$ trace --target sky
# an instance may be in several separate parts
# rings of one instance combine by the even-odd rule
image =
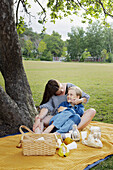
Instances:
[[[56,20],[56,23],[54,24],[48,21],[45,25],[46,29],[46,33],[51,35],[53,31],[54,29],[54,31],[59,33],[62,37],[63,40],[66,40],[68,37],[68,32],[71,32],[71,27],[73,26],[77,26],[86,28],[87,24],[83,24],[85,25],[81,24],[81,23],[79,18],[75,17],[74,21],[71,23],[69,18],[65,18],[61,20]],[[33,30],[39,33],[41,30],[41,26],[37,23],[36,22],[38,21],[32,21],[32,26]]]
[[[50,19],[48,19],[48,22],[44,25],[46,28],[46,33],[51,35],[53,31],[57,32],[61,35],[63,40],[66,41],[64,40],[68,39],[68,33],[72,31],[71,30],[72,26],[78,27],[82,27],[86,28],[88,24],[82,24],[81,22],[81,18],[74,15],[73,16],[67,17],[61,20],[60,19],[56,20],[55,24],[50,22]],[[33,0],[29,0],[30,5],[31,3],[31,9],[29,10],[33,16],[35,16],[35,18],[33,17],[31,17],[31,22],[29,26],[30,27],[32,27],[33,31],[39,33],[41,33],[43,25],[39,24],[38,21],[37,12],[39,12],[40,9],[38,4],[36,2],[35,4]],[[19,12],[20,16],[23,16],[24,17],[27,24],[29,24],[29,18],[25,13],[24,11],[23,13],[22,6]],[[74,19],[73,20],[73,22],[70,22],[70,18]],[[47,0],[40,0],[44,2]],[[41,4],[45,5],[44,3]]]
[[[48,19],[48,21],[45,25],[46,29],[46,33],[50,35],[51,35],[53,31],[57,32],[61,35],[63,40],[66,41],[64,40],[68,39],[68,33],[71,32],[71,28],[74,26],[75,27],[84,27],[82,28],[86,29],[88,25],[87,21],[84,25],[81,21],[82,21],[81,17],[77,17],[76,15],[72,15],[74,16],[67,17],[61,20],[56,20],[56,23],[54,24],[50,22],[50,19]],[[29,27],[32,27],[33,31],[39,33],[41,33],[43,25],[42,25],[38,23],[38,19],[37,12],[39,12],[40,8],[38,4],[33,1],[35,0],[28,0],[28,1],[31,5],[31,9],[29,10],[33,16],[35,16],[35,18],[33,17],[31,17],[31,25],[30,23]],[[29,17],[24,13],[26,12],[22,12],[22,7],[19,13],[21,15],[25,18],[27,25],[29,22]],[[44,7],[45,5],[47,0],[40,0],[40,1],[43,5]],[[70,19],[71,17],[73,20],[73,21],[71,24]],[[49,15],[49,10],[48,13]]]

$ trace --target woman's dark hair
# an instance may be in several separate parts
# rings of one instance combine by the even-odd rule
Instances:
[[[45,87],[45,90],[43,96],[42,102],[39,104],[41,105],[49,101],[50,98],[54,95],[55,95],[55,94],[59,89],[59,84],[57,80],[52,79],[48,81]]]

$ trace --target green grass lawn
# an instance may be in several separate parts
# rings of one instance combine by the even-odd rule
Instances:
[[[97,113],[93,120],[106,122],[109,123],[113,123],[113,64],[85,63],[79,63],[51,62],[50,62],[28,61],[24,61],[24,66],[27,74],[28,80],[33,94],[34,102],[35,100],[35,105],[39,105],[41,101],[45,85],[49,79],[57,79],[61,82],[69,82],[74,84],[80,87],[82,90],[90,95],[90,99],[88,103],[85,105],[85,109],[91,108],[95,108]],[[108,160],[101,163],[92,169],[104,170],[108,170],[113,169],[113,157],[112,157],[108,159]],[[0,84],[3,85],[3,81],[1,81],[1,75],[0,77]]]
[[[62,82],[70,82],[80,87],[82,90],[90,95],[90,99],[88,103],[85,105],[85,109],[91,108],[95,108],[97,112],[96,116],[95,116],[94,120],[106,122],[111,123],[113,123],[113,64],[109,64],[81,63],[77,63],[51,62],[47,62],[29,61],[25,61],[24,64],[25,68],[28,78],[29,84],[30,84],[33,95],[34,100],[36,105],[39,105],[40,101],[41,101],[45,85],[49,79],[57,79]]]

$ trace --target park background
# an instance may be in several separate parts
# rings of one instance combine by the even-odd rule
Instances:
[[[112,41],[112,36],[113,34],[112,27],[105,30],[104,27],[98,27],[95,25],[92,25],[91,30],[92,31],[89,35],[86,42],[86,29],[85,32],[82,28],[76,27],[78,28],[74,28],[74,26],[69,34],[72,41],[62,41],[60,36],[57,32],[53,32],[52,35],[40,34],[35,38],[40,41],[38,41],[38,46],[41,42],[40,48],[32,49],[34,45],[34,38],[37,33],[32,33],[31,36],[22,36],[26,34],[24,33],[23,35],[18,32],[20,40],[21,48],[22,48],[23,60],[43,60],[43,62],[39,61],[23,61],[31,89],[33,94],[33,98],[35,102],[35,105],[39,105],[42,98],[44,87],[49,78],[55,78],[63,82],[70,82],[77,85],[83,89],[87,93],[90,95],[90,100],[86,106],[85,104],[85,109],[92,107],[96,109],[97,113],[94,120],[101,121],[109,123],[113,123],[113,118],[112,113],[113,115],[112,98],[112,70],[113,64],[109,64],[105,62],[112,62],[112,48],[113,50]],[[64,44],[63,45],[59,55],[58,47],[57,50],[52,51],[48,48],[47,41],[45,43],[44,38],[48,40],[52,36],[52,38],[58,38],[61,40],[57,42]],[[96,169],[112,169],[112,158],[107,161],[108,163],[104,162]],[[53,60],[53,54],[55,58],[56,57],[65,57],[67,62],[48,62],[44,60]],[[103,59],[101,60],[96,60],[95,63],[86,63],[85,59],[88,57],[93,57],[93,59]],[[0,74],[0,85],[4,88],[4,82]],[[81,48],[78,48],[77,45],[82,45]],[[31,28],[27,29],[33,32]],[[72,49],[70,48],[73,44],[74,46]],[[85,44],[85,43],[87,43],[87,49]],[[72,45],[69,47],[70,42]],[[85,40],[83,36],[83,35],[85,35]],[[90,49],[88,46],[89,43]],[[23,42],[23,47],[22,45]],[[94,27],[95,26],[95,30]]]
[[[111,23],[111,27],[105,27],[107,26],[100,24],[102,23],[98,20],[94,22],[93,22],[86,27],[86,28],[78,26],[74,26],[74,24],[71,28],[71,31],[67,33],[67,37],[69,37],[65,40],[62,40],[62,35],[61,35],[57,32],[53,31],[51,35],[46,33],[46,30],[45,32],[39,33],[33,31],[32,27],[28,27],[25,22],[23,28],[23,29],[18,31],[20,44],[21,46],[22,55],[25,60],[30,60],[51,61],[65,61],[70,62],[68,61],[91,62],[109,62],[109,63],[113,62],[113,26]]]

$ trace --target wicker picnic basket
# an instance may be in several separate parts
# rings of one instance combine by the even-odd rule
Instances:
[[[33,155],[54,155],[56,153],[57,143],[57,139],[56,135],[51,133],[49,134],[36,134],[33,132],[27,127],[23,125],[21,125],[19,129],[22,135],[21,140],[23,152],[23,154],[28,156]],[[24,133],[22,129],[23,128],[29,131],[31,133]],[[45,139],[43,140],[37,140],[40,138],[42,137]]]

